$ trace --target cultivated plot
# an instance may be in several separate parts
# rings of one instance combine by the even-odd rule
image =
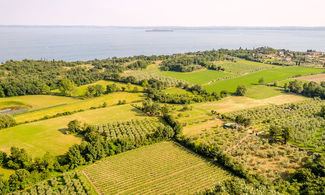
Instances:
[[[191,194],[208,188],[212,188],[219,182],[230,177],[230,174],[221,168],[207,161],[201,157],[172,142],[164,142],[140,148],[107,158],[84,169],[84,172],[96,187],[104,194],[166,194],[170,193],[181,194]]]

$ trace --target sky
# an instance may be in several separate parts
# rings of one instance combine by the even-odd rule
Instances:
[[[87,25],[110,26],[325,26],[325,0],[0,0],[0,25]]]

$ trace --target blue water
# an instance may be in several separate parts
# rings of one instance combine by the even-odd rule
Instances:
[[[312,49],[320,51],[325,51],[325,28],[236,28],[175,28],[174,32],[145,32],[145,30],[152,28],[103,27],[37,27],[15,26],[0,26],[0,63],[10,59],[18,60],[27,59],[67,60],[68,61],[97,59],[101,59],[115,56],[119,57],[123,56],[163,54],[179,53],[193,51],[198,51],[223,48],[232,49],[241,48],[254,48],[262,46],[269,46],[275,48],[281,48],[300,51],[305,51],[308,49]]]

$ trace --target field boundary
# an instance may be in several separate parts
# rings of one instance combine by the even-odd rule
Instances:
[[[104,194],[95,186],[97,185],[94,185],[93,181],[91,179],[83,169],[82,171],[83,175],[87,178],[89,182],[94,188],[96,192],[100,195]]]

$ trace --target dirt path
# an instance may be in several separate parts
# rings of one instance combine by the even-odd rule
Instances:
[[[121,194],[131,190],[136,189],[143,186],[156,182],[169,177],[173,176],[188,170],[202,165],[206,163],[203,162],[192,166],[176,172],[170,174],[156,179],[149,182],[147,182],[143,184],[136,186],[132,188],[127,189],[119,192],[116,194]]]
[[[101,192],[96,186],[95,184],[94,186],[94,184],[90,178],[87,174],[86,171],[85,173],[83,169],[82,172],[89,181],[99,195],[104,194],[102,193]]]

